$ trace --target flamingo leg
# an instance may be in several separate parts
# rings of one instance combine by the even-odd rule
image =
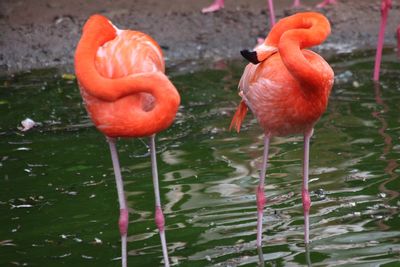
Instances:
[[[381,16],[380,31],[379,29],[377,48],[376,52],[374,69],[373,80],[375,81],[379,81],[380,71],[381,60],[382,56],[382,52],[384,40],[384,36],[387,20],[389,9],[390,7],[391,9],[391,1],[388,1],[382,0],[381,9]]]
[[[152,172],[154,189],[155,199],[155,221],[158,228],[160,236],[165,267],[169,267],[169,263],[167,247],[166,239],[165,234],[165,221],[163,213],[161,207],[160,195],[159,190],[159,183],[157,167],[156,155],[155,138],[155,133],[150,138],[150,147],[152,167]]]
[[[116,139],[114,138],[107,137],[107,141],[109,144],[113,166],[116,181],[120,211],[119,223],[119,227],[121,238],[121,253],[122,267],[127,267],[127,234],[129,219],[129,213],[127,207],[126,200],[124,192],[123,183],[121,173],[116,145]]]
[[[309,193],[308,189],[309,167],[309,150],[310,140],[313,134],[313,129],[307,131],[304,136],[304,150],[303,171],[303,178],[302,195],[302,199],[304,214],[304,234],[305,244],[309,244],[309,213],[311,205],[311,202]]]
[[[275,15],[274,11],[273,0],[268,0],[268,5],[270,16],[270,21],[271,29],[275,24]]]
[[[270,139],[269,135],[265,135],[264,138],[264,148],[263,159],[261,168],[260,173],[259,184],[257,190],[256,196],[257,200],[257,209],[258,213],[257,220],[257,247],[261,247],[262,239],[262,229],[263,211],[265,206],[266,200],[264,192],[265,177],[266,173],[268,157],[269,147],[269,143]]]
[[[214,2],[209,6],[202,9],[202,13],[208,13],[217,11],[223,8],[224,8],[224,0],[214,0]]]

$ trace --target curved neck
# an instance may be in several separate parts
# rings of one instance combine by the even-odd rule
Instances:
[[[96,68],[95,61],[98,49],[107,42],[114,39],[119,31],[104,17],[99,15],[93,15],[87,22],[84,27],[82,36],[78,44],[75,55],[75,72],[81,88],[84,93],[103,101],[110,102],[114,102],[122,98],[133,94],[142,93],[150,93],[155,99],[156,106],[150,111],[146,112],[141,112],[137,117],[136,123],[141,126],[146,125],[146,135],[154,133],[166,128],[172,121],[179,106],[180,98],[178,93],[174,86],[163,72],[147,72],[128,75],[123,77],[114,79],[102,76]]]
[[[95,63],[97,52],[102,45],[109,41],[113,40],[117,35],[117,30],[108,19],[100,15],[93,15],[86,23],[84,27],[82,36],[78,44],[75,54],[75,70],[80,86],[89,94],[104,101],[114,101],[131,94],[143,92],[149,93],[155,96],[157,89],[157,85],[154,81],[165,83],[166,77],[156,77],[151,73],[146,73],[126,76],[114,79],[100,75]]]
[[[327,37],[330,33],[330,25],[328,20],[321,14],[313,12],[308,12],[304,13],[299,13],[289,17],[280,20],[273,28],[266,39],[265,44],[269,46],[273,46],[277,47],[283,62],[288,70],[299,82],[313,88],[320,86],[321,75],[319,71],[312,66],[304,56],[301,50],[305,48],[321,44]]]
[[[102,99],[105,100],[112,96],[107,96],[107,87],[109,87],[110,80],[100,75],[95,65],[95,60],[98,49],[107,42],[114,39],[117,34],[116,30],[110,22],[104,17],[100,15],[92,15],[84,25],[82,36],[77,46],[75,54],[75,71],[79,81],[80,85],[88,91],[88,93],[96,96],[96,91],[103,95]]]

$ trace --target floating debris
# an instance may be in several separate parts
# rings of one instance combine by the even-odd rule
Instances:
[[[11,209],[18,208],[31,208],[34,206],[29,204],[16,205],[12,205],[11,203]]]
[[[93,259],[94,257],[93,256],[83,255],[82,253],[81,257],[85,259]]]
[[[23,131],[27,131],[29,130],[35,126],[37,125],[36,122],[29,118],[24,119],[26,120],[21,121],[21,123],[22,127],[18,127],[19,130],[25,132]]]
[[[16,244],[12,242],[14,241],[12,240],[4,240],[0,241],[0,246],[16,246]]]
[[[62,73],[62,79],[67,80],[75,80],[76,78],[77,77],[73,74],[64,73],[63,75]]]
[[[381,198],[385,198],[386,197],[386,193],[384,193],[382,192],[377,195]]]

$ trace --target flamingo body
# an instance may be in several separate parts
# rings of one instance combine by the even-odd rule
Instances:
[[[141,32],[126,30],[119,30],[103,17],[96,15],[91,17],[85,27],[84,32],[76,53],[76,70],[81,92],[87,110],[96,127],[108,137],[140,137],[152,135],[168,128],[172,123],[179,106],[180,98],[177,91],[164,74],[165,67],[161,48],[151,37]],[[90,40],[92,32],[99,31],[97,37],[109,37],[97,46],[92,46],[89,51],[82,51]],[[92,23],[95,19],[99,24]],[[90,62],[85,64],[89,57]],[[86,31],[90,32],[85,36]],[[87,68],[92,69],[91,73]]]
[[[251,64],[247,65],[241,80],[239,86],[243,93],[245,102],[250,108],[267,135],[275,136],[285,136],[291,134],[296,134],[303,133],[312,128],[325,110],[328,102],[328,98],[333,82],[333,72],[329,65],[317,54],[309,50],[301,50],[304,57],[318,70],[324,73],[325,80],[320,90],[310,93],[302,89],[301,83],[296,80],[284,64],[279,53],[274,54],[266,60],[257,65]]]

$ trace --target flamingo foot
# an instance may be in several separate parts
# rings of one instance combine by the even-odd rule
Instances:
[[[319,8],[323,8],[327,5],[332,4],[336,4],[336,0],[324,0],[324,1],[320,3],[315,7]]]
[[[202,9],[202,13],[209,13],[217,11],[223,8],[224,8],[224,0],[215,0],[214,3],[213,3],[209,6]]]

